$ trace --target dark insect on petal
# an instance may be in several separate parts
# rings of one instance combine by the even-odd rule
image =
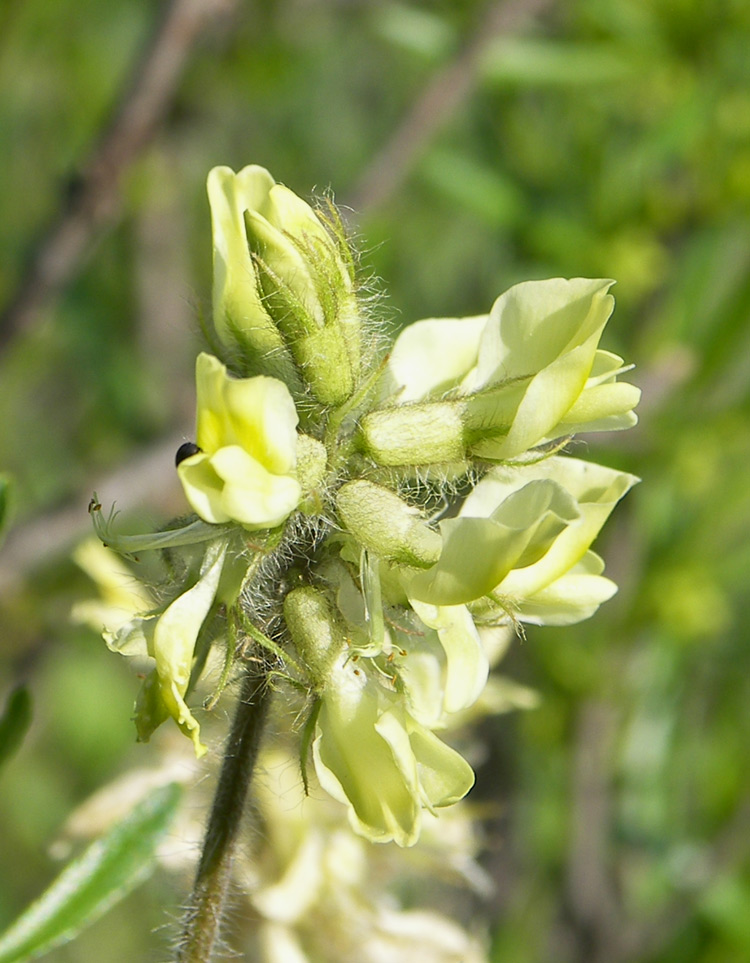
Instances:
[[[180,463],[187,458],[201,452],[203,450],[193,442],[184,442],[178,449],[174,460],[177,467]]]

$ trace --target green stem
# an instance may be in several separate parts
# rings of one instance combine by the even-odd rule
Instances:
[[[267,667],[254,662],[248,664],[205,836],[202,853],[178,951],[177,963],[210,963],[219,936],[231,878],[231,867],[246,798],[257,757],[262,732],[270,703],[271,691],[267,683]]]

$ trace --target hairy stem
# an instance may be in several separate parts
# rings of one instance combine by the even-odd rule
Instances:
[[[205,836],[201,857],[178,951],[177,963],[208,963],[212,959],[225,909],[231,874],[231,865],[249,786],[258,753],[260,740],[270,701],[271,690],[267,683],[267,669],[262,661],[249,663],[245,676]]]

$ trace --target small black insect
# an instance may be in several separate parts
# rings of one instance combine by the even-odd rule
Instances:
[[[175,463],[177,467],[183,460],[196,454],[202,452],[202,449],[193,442],[185,442],[177,450],[175,458]]]

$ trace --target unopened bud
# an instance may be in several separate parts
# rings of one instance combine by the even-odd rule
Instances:
[[[464,400],[449,401],[418,403],[374,411],[365,415],[360,424],[360,440],[365,452],[378,464],[388,466],[428,465],[442,463],[453,463],[462,461],[467,453],[463,420]]]
[[[442,541],[440,535],[429,527],[419,510],[409,505],[394,493],[385,488],[364,480],[348,482],[338,491],[337,500],[340,517],[345,526],[369,550],[379,557],[416,568],[426,568],[434,564],[440,555]]]
[[[322,507],[322,486],[325,475],[327,460],[327,455],[325,447],[321,442],[308,435],[300,434],[298,438],[297,449],[297,479],[302,492],[302,499],[298,507],[303,512],[314,514],[319,513]]]
[[[354,388],[354,374],[347,352],[347,347],[341,329],[336,326],[326,326],[301,337],[292,343],[292,353],[314,397],[323,404],[337,406],[342,404],[349,398]]]
[[[321,592],[309,585],[291,590],[284,600],[284,620],[299,654],[309,668],[315,688],[320,692],[324,689],[334,663],[346,645],[346,637],[330,603]]]
[[[207,188],[212,220],[213,246],[213,319],[217,336],[226,346],[240,349],[248,374],[264,373],[280,378],[292,389],[299,381],[291,356],[280,332],[264,306],[263,299],[248,245],[244,219],[245,210],[260,202],[273,178],[262,168],[253,166],[236,173],[227,167],[215,167],[208,175]]]

